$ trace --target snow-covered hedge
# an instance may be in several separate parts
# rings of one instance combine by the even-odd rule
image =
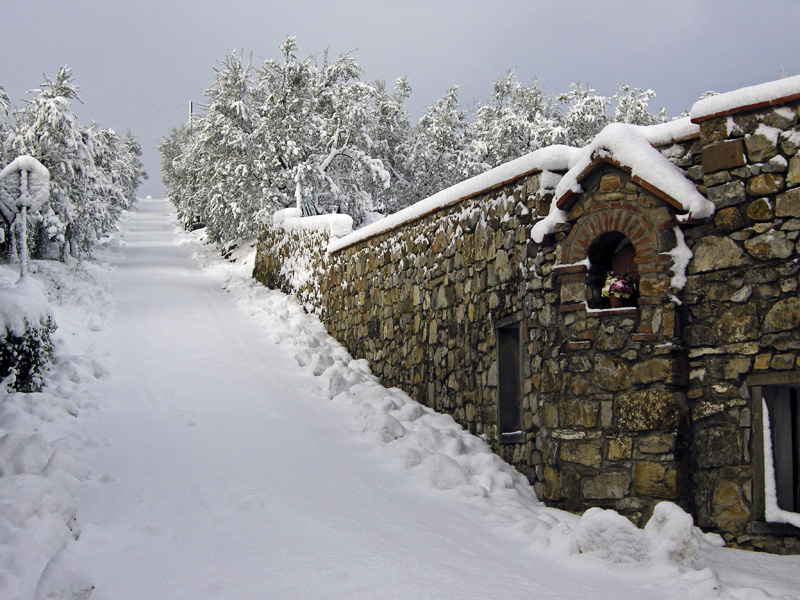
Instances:
[[[6,387],[11,390],[28,392],[40,390],[42,383],[42,376],[50,361],[53,348],[49,335],[56,327],[44,290],[41,284],[31,277],[24,277],[12,283],[17,276],[14,270],[3,270],[0,274],[0,379],[5,380]]]

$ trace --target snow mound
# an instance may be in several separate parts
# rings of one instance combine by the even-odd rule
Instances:
[[[96,281],[91,273],[100,274],[99,266],[88,261],[73,266],[45,261],[34,261],[31,265],[32,275],[9,285],[9,279],[18,277],[6,269],[0,270],[0,317],[7,329],[13,332],[25,322],[50,317],[58,320],[60,326],[53,338],[55,348],[54,359],[41,393],[9,393],[2,388],[0,400],[0,597],[12,599],[36,599],[82,600],[92,595],[92,585],[88,568],[69,550],[81,531],[74,516],[79,506],[79,488],[89,472],[85,466],[74,461],[73,450],[80,441],[76,432],[76,418],[82,411],[93,407],[96,399],[86,386],[106,373],[104,365],[84,347],[78,347],[80,336],[92,330],[90,323],[101,326],[107,310],[108,297],[101,282]]]
[[[25,277],[19,278],[18,270],[14,270],[4,267],[0,272],[0,336],[8,332],[18,337],[24,336],[28,324],[33,325],[45,322],[53,315],[45,290],[41,283],[32,277]]]

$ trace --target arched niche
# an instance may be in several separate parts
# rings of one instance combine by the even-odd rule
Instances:
[[[587,249],[588,266],[586,291],[588,308],[601,309],[616,307],[636,307],[639,294],[639,274],[636,259],[636,249],[632,242],[624,233],[617,231],[608,231],[597,236]]]

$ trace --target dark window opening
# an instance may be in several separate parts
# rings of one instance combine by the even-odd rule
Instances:
[[[589,268],[587,272],[587,301],[589,308],[604,309],[618,307],[636,307],[639,295],[639,275],[636,261],[636,250],[632,243],[624,234],[615,231],[602,234],[591,244],[588,250]]]
[[[520,428],[521,389],[520,330],[519,323],[497,328],[498,358],[498,434],[519,432]]]
[[[775,386],[763,388],[763,396],[767,406],[771,437],[773,465],[778,508],[790,512],[800,512],[800,386]]]

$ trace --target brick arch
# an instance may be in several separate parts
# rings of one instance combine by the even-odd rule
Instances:
[[[647,216],[634,205],[627,203],[612,202],[595,205],[577,220],[566,240],[562,253],[562,262],[567,265],[580,262],[587,258],[589,246],[601,235],[608,232],[619,232],[626,236],[636,249],[637,264],[655,264],[658,254],[662,251],[658,246],[659,241],[658,228]]]

